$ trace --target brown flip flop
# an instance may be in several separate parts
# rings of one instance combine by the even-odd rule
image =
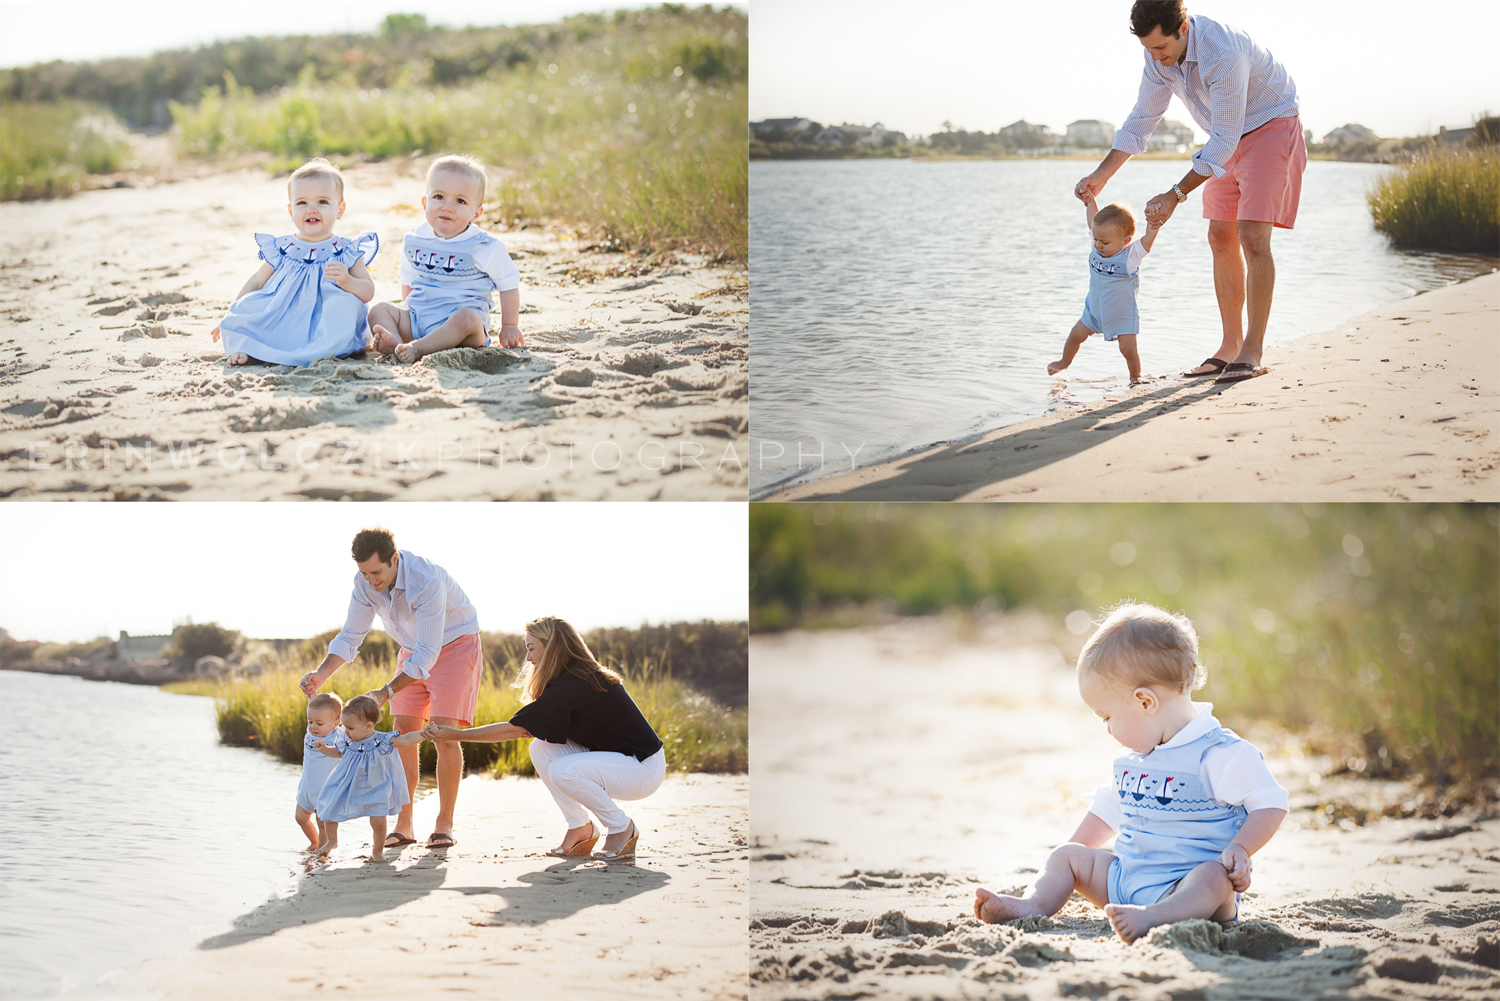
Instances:
[[[1194,367],[1211,366],[1211,370],[1207,372],[1194,372],[1190,371],[1181,373],[1183,377],[1195,378],[1207,376],[1216,375],[1224,370],[1229,363],[1215,357],[1211,356]]]

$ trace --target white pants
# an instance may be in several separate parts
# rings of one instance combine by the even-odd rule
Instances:
[[[665,757],[663,748],[644,761],[620,752],[592,751],[575,742],[560,744],[534,738],[530,745],[530,755],[536,771],[558,804],[570,829],[587,826],[591,811],[609,834],[625,831],[632,821],[613,801],[644,799],[656,791],[665,778]]]

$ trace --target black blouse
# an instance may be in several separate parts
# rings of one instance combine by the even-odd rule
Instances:
[[[612,751],[631,755],[644,762],[664,746],[622,685],[605,684],[605,692],[597,692],[589,680],[570,673],[563,673],[551,680],[538,698],[520,709],[509,722],[540,739],[554,743],[573,741],[595,751]]]

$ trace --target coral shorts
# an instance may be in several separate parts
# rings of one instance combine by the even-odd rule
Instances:
[[[1280,228],[1292,229],[1299,205],[1302,174],[1306,167],[1307,156],[1300,118],[1292,116],[1274,119],[1242,137],[1222,176],[1209,179],[1203,187],[1203,217],[1210,220],[1225,221],[1239,220],[1269,222]]]
[[[471,725],[477,705],[479,682],[484,667],[479,635],[470,633],[443,646],[427,678],[417,680],[394,694],[389,703],[392,716],[408,716],[426,720],[435,716],[456,719],[462,727]],[[398,657],[398,668],[403,668],[412,654],[403,648]]]

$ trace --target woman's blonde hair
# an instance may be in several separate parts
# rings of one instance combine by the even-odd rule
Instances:
[[[1190,620],[1184,615],[1171,613],[1150,604],[1126,602],[1112,608],[1082,649],[1076,666],[1080,677],[1090,675],[1126,684],[1131,687],[1161,685],[1183,693],[1201,688],[1206,682],[1206,671],[1198,662],[1198,637]]]
[[[545,616],[526,623],[525,633],[543,642],[544,649],[539,663],[528,662],[513,686],[520,691],[524,702],[535,701],[551,681],[566,672],[589,680],[595,691],[604,692],[607,685],[620,685],[623,679],[618,672],[599,663],[577,631],[569,622],[555,617]]]

